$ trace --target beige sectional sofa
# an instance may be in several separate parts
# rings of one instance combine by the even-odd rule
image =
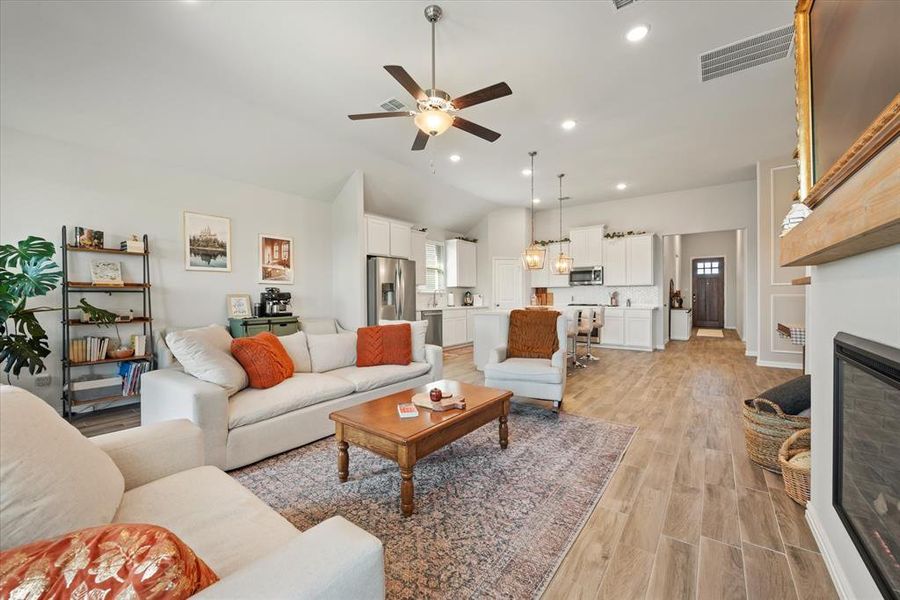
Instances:
[[[408,365],[355,366],[355,333],[343,330],[334,319],[301,320],[302,337],[282,338],[300,372],[270,389],[246,388],[246,382],[230,382],[227,375],[218,384],[187,374],[188,365],[179,365],[165,341],[157,341],[157,354],[162,368],[144,375],[142,379],[141,422],[146,425],[173,419],[188,419],[204,430],[206,463],[228,470],[240,467],[334,434],[334,425],[327,417],[331,412],[388,394],[433,382],[442,377],[442,350],[438,346],[424,345],[424,329],[414,328],[414,337],[420,333],[420,344],[413,344],[413,362]],[[216,343],[224,353],[229,339],[216,330]],[[291,346],[305,339],[310,357],[298,356],[304,349]],[[178,343],[171,335],[167,335],[168,343]]]
[[[197,594],[205,598],[382,599],[384,595],[383,547],[378,539],[338,516],[301,532],[219,468],[204,465],[203,433],[187,420],[174,420],[87,439],[39,398],[20,388],[0,385],[0,551],[84,528],[122,522],[156,524],[171,530],[214,570],[221,580]]]

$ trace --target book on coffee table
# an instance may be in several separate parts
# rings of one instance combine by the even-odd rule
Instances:
[[[397,410],[400,418],[412,418],[417,417],[419,413],[415,405],[411,403],[401,403],[397,405]]]

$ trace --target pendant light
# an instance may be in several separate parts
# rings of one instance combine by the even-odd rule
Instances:
[[[551,272],[558,275],[566,275],[571,272],[573,263],[573,258],[563,252],[562,241],[562,202],[570,198],[562,196],[562,181],[565,174],[559,174],[559,239],[559,254],[551,265]]]
[[[532,150],[529,154],[531,161],[531,195],[529,201],[531,208],[531,244],[522,252],[522,259],[523,267],[527,270],[543,270],[546,252],[545,247],[536,244],[534,238],[534,158],[538,152]]]

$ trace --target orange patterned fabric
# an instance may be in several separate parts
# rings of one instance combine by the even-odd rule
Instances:
[[[407,323],[394,324],[396,325],[364,327],[357,330],[357,361],[356,366],[360,367],[384,365],[390,364],[407,365],[412,361],[411,325]]]
[[[385,328],[380,326],[371,326],[357,329],[357,361],[356,366],[360,367],[375,366],[383,364],[384,354],[384,347],[383,336]]]
[[[54,539],[35,542],[0,553],[0,598],[19,598],[31,600],[57,598],[68,598],[90,600],[144,599],[183,599],[194,594],[218,581],[217,575],[185,544],[172,532],[159,526],[144,524],[112,524],[72,532]]]
[[[231,346],[231,353],[248,374],[250,387],[263,389],[272,387],[291,377],[294,369],[293,362],[281,343],[275,334],[264,332],[251,337],[233,339]]]
[[[411,325],[408,323],[400,323],[400,324],[385,326],[383,335],[384,353],[384,360],[383,364],[408,365],[412,360],[412,348]]]
[[[510,314],[507,354],[507,358],[539,358],[550,359],[559,348],[559,339],[557,333],[557,320],[560,313],[552,311],[513,310]]]

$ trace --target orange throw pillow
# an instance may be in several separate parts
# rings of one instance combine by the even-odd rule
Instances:
[[[408,365],[412,360],[411,324],[407,323],[400,324],[384,326],[383,340],[384,348],[384,355],[383,364]]]
[[[407,322],[395,325],[366,327],[357,329],[357,361],[356,366],[362,367],[392,364],[401,365],[408,365],[412,360],[411,326]]]
[[[0,552],[0,598],[105,598],[178,599],[187,598],[218,581],[217,575],[181,540],[172,532],[162,527],[146,524],[113,524],[75,531],[51,540],[44,540]]]
[[[550,359],[559,348],[559,341],[557,333],[557,321],[559,313],[555,311],[519,310],[511,311],[509,323],[507,358],[539,358]]]
[[[357,361],[356,366],[361,367],[375,366],[383,364],[384,354],[384,346],[383,339],[384,327],[378,326],[371,326],[357,329]]]
[[[231,344],[231,352],[233,356],[241,365],[247,373],[251,387],[263,389],[272,387],[291,377],[294,369],[293,362],[276,335],[266,332],[250,337],[234,339]]]

